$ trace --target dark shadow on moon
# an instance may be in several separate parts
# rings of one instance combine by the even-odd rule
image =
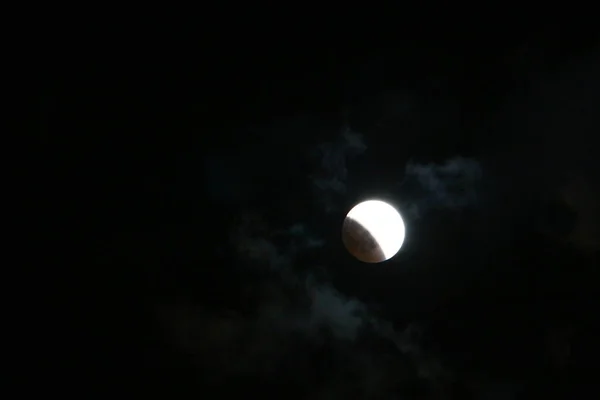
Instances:
[[[384,253],[374,236],[362,225],[357,221],[351,218],[346,217],[343,224],[342,233],[342,240],[347,250],[355,257],[361,261],[369,263],[377,263],[387,260]]]

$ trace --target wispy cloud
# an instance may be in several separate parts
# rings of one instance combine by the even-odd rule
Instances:
[[[312,183],[319,201],[324,205],[326,211],[332,211],[335,207],[335,201],[339,195],[345,194],[347,189],[348,170],[347,165],[348,160],[365,152],[367,147],[361,134],[345,126],[339,136],[332,141],[320,144],[310,155],[316,162],[316,168],[311,177]]]
[[[412,214],[417,215],[431,208],[441,208],[458,209],[470,206],[476,205],[479,199],[479,186],[483,177],[483,172],[479,163],[475,160],[461,157],[454,157],[441,164],[431,163],[421,164],[410,161],[405,167],[405,182],[411,182],[416,183],[417,189],[421,194],[412,205]]]

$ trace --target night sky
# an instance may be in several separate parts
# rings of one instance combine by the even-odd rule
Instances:
[[[41,99],[41,142],[49,155],[47,189],[48,234],[59,224],[74,234],[56,237],[57,247],[77,259],[77,290],[68,300],[77,310],[77,334],[67,335],[78,350],[69,357],[90,388],[127,388],[141,395],[215,399],[236,396],[297,399],[482,399],[574,398],[599,395],[594,367],[598,360],[600,215],[600,165],[597,142],[600,125],[600,50],[593,27],[580,23],[571,31],[542,23],[424,24],[388,21],[351,23],[340,16],[336,23],[273,24],[252,20],[216,34],[200,23],[141,24],[148,28],[113,27],[97,31],[71,52],[66,47],[49,62]],[[381,264],[362,264],[347,253],[340,238],[343,219],[353,205],[370,197],[390,201],[401,213],[408,229],[404,246],[394,258]]]

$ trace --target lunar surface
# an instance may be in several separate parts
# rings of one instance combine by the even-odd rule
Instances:
[[[349,253],[362,262],[371,263],[379,263],[391,259],[400,249],[405,239],[405,226],[400,214],[390,205],[380,200],[370,200],[361,203],[352,208],[344,220],[342,231],[342,240]]]

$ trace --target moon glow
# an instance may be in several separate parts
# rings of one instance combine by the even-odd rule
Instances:
[[[376,200],[370,200],[358,204],[350,210],[344,221],[342,231],[342,240],[349,253],[359,260],[368,263],[379,263],[390,259],[401,249],[405,236],[405,225],[398,211],[390,205],[382,201]]]

